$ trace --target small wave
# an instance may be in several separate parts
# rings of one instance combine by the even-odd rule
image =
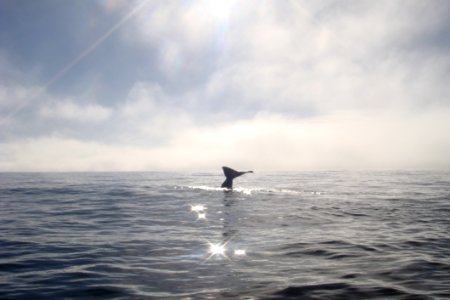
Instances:
[[[368,287],[358,286],[350,284],[338,282],[339,283],[328,283],[312,285],[298,286],[291,286],[274,293],[266,299],[364,299],[375,298],[394,297],[398,296],[409,297],[420,296],[416,294],[411,294],[399,289],[393,287],[375,286]]]
[[[1,194],[10,195],[20,195],[39,196],[47,194],[48,195],[74,195],[85,194],[89,192],[79,189],[63,187],[46,188],[44,187],[34,188],[20,187],[16,187],[12,188],[1,189],[0,192]]]
[[[446,263],[442,262],[434,261],[430,261],[422,259],[417,259],[397,268],[381,273],[381,275],[390,277],[394,279],[418,279],[427,278],[429,279],[434,277],[438,278],[443,277],[450,272],[450,265]]]
[[[109,298],[118,297],[122,296],[129,295],[130,291],[120,287],[110,286],[91,286],[93,287],[81,288],[77,288],[65,290],[62,291],[61,295],[63,298],[68,297],[73,298],[73,297],[77,298],[78,297],[83,298],[87,297],[88,298]]]

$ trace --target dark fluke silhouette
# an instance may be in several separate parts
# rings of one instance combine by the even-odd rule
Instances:
[[[222,167],[226,180],[222,183],[221,187],[224,188],[232,189],[233,183],[233,179],[247,173],[253,173],[253,171],[242,171],[244,172],[234,170],[228,167],[224,166],[225,167]]]

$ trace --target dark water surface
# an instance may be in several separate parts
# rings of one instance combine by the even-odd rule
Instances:
[[[0,174],[0,299],[81,299],[86,298],[135,299],[450,299],[450,173],[440,172],[313,172],[246,175],[237,179],[235,192],[226,193],[217,188],[223,180],[221,173],[80,173],[58,174],[54,173]],[[204,211],[195,212],[195,205],[204,205]],[[210,253],[211,244],[216,246],[217,253]]]

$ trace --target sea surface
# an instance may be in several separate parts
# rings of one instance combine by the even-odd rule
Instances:
[[[210,173],[0,173],[0,299],[450,299],[450,172],[316,172],[262,173],[248,174],[235,179],[235,189],[230,193],[218,188],[224,179],[220,170]]]

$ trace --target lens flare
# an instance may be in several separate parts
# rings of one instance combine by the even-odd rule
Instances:
[[[212,256],[217,255],[225,256],[224,255],[226,250],[225,245],[221,244],[215,244],[209,243],[210,246],[209,251],[210,252]]]

